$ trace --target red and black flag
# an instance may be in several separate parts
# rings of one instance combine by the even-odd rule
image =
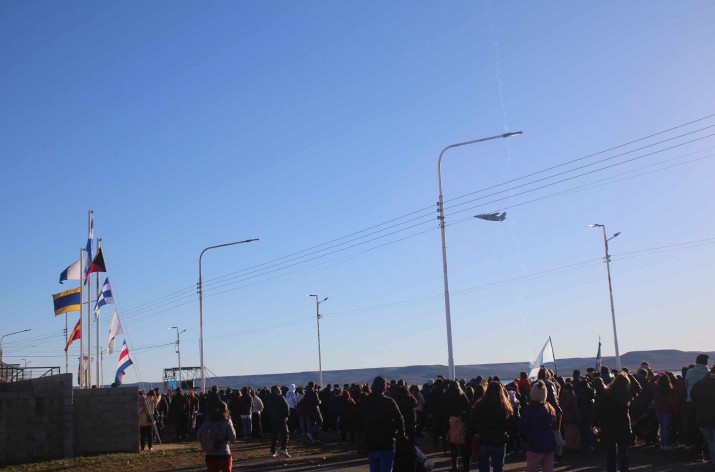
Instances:
[[[97,252],[94,258],[88,267],[85,276],[85,283],[90,273],[95,272],[106,272],[106,268],[105,261],[103,255],[102,248],[100,247]]]

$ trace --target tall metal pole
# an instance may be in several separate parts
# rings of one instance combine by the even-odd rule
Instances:
[[[610,258],[608,241],[618,236],[620,233],[615,233],[610,239],[607,236],[606,226],[601,224],[593,224],[589,227],[601,227],[603,232],[605,255],[605,260],[607,269],[610,305],[614,338],[614,342],[616,357],[616,366],[619,372],[622,368],[620,356],[615,314],[610,267]]]
[[[523,134],[520,130],[519,132],[505,133],[500,135],[454,144],[450,145],[444,148],[439,155],[438,165],[439,198],[438,207],[442,246],[443,271],[444,287],[445,311],[447,330],[448,360],[448,377],[452,379],[456,379],[456,373],[453,354],[450,300],[449,293],[448,272],[445,221],[441,168],[443,155],[448,149],[486,141],[501,138],[506,138]]]
[[[81,331],[80,338],[80,349],[79,384],[81,388],[85,388],[85,372],[84,359],[86,336]],[[84,249],[80,249],[80,293],[81,305],[84,303]],[[80,330],[84,332],[84,309],[80,305]]]
[[[69,314],[65,313],[65,320],[66,324],[65,331],[65,346],[67,346],[68,334],[68,315]],[[66,373],[69,373],[69,363],[68,359],[69,359],[68,349],[65,349],[66,370]]]
[[[25,332],[32,330],[30,329],[24,329],[26,330],[21,330],[19,331],[6,334],[1,337],[0,338],[0,368],[2,368],[2,375],[0,375],[0,377],[4,380],[6,376],[4,367],[2,367],[3,363],[3,358],[2,343],[5,337]]]
[[[327,300],[329,297],[324,298],[324,299],[319,301],[319,298],[317,294],[312,294],[311,297],[315,297],[316,303],[316,312],[317,330],[318,342],[319,364],[319,378],[321,389],[323,388],[322,358],[321,350],[320,329],[320,321],[321,317],[319,309],[321,303]]]
[[[97,309],[95,322],[96,328],[96,360],[95,358],[96,366],[96,385],[101,388],[102,384],[100,374],[101,376],[100,347],[100,313]],[[96,284],[97,304],[100,296],[100,280],[99,273],[96,273]],[[99,251],[100,243],[101,239],[98,239],[97,248]]]
[[[178,359],[179,379],[179,383],[178,385],[180,389],[181,387],[182,375],[181,365],[180,344],[180,334],[186,331],[187,330],[183,330],[180,332],[178,327],[172,327],[169,329],[175,329],[176,331],[177,336],[176,347],[176,351],[178,355]]]
[[[92,331],[91,302],[92,298],[91,283],[91,275],[88,275],[87,286],[88,295],[87,312],[87,363],[86,388],[90,387],[92,383]],[[88,232],[91,231],[92,212],[90,211],[88,215]],[[92,263],[92,261],[88,261],[88,265]]]
[[[206,393],[206,379],[205,375],[204,352],[203,321],[203,296],[202,273],[202,258],[205,252],[211,249],[251,242],[260,240],[256,238],[247,240],[212,246],[206,248],[200,253],[199,264],[199,280],[198,285],[200,308],[200,352],[201,384],[202,392]]]

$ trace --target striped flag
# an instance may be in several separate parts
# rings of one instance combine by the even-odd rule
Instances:
[[[61,273],[59,281],[62,285],[64,281],[69,280],[81,280],[80,269],[80,260],[78,260],[69,266]]]
[[[108,278],[106,278],[102,286],[99,297],[98,297],[94,311],[95,317],[95,321],[99,316],[99,311],[102,306],[109,304],[114,304],[111,288]]]
[[[54,307],[55,316],[65,313],[74,311],[81,312],[81,293],[80,295],[81,288],[79,288],[72,289],[55,294],[52,295]]]
[[[134,363],[133,362],[129,353],[127,345],[125,340],[123,344],[119,359],[117,371],[115,377],[115,383],[117,386],[122,384],[122,380],[125,374],[125,370]]]
[[[68,339],[65,349],[66,353],[68,351],[69,347],[72,343],[74,341],[81,338],[81,316],[80,318],[75,326]]]

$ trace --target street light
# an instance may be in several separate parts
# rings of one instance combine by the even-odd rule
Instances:
[[[438,163],[439,199],[438,206],[442,246],[443,271],[445,294],[444,293],[447,331],[448,353],[448,375],[451,379],[455,379],[456,375],[453,355],[451,321],[450,303],[448,281],[447,253],[446,246],[445,220],[441,169],[442,159],[445,152],[449,149],[500,138],[507,138],[523,134],[523,132],[518,131],[470,141],[449,145],[442,150],[439,156]]]
[[[607,237],[606,226],[602,224],[589,224],[588,226],[593,228],[598,227],[602,228],[604,241],[605,253],[605,260],[607,268],[610,302],[614,339],[616,358],[616,366],[619,372],[621,369],[621,362],[617,334],[616,322],[613,297],[611,276],[610,269],[610,264],[609,247],[608,242],[621,234],[619,231],[609,238]]]
[[[2,364],[3,353],[2,348],[2,343],[5,337],[25,332],[32,330],[30,329],[25,329],[23,330],[6,334],[1,337],[0,338],[0,367]]]
[[[321,352],[320,333],[320,325],[319,320],[320,322],[321,316],[319,310],[320,304],[328,299],[330,297],[326,297],[322,300],[318,301],[319,298],[317,294],[312,294],[308,297],[315,297],[316,303],[316,308],[317,330],[318,339],[319,361],[319,377],[321,389],[323,388],[322,360]]]
[[[199,264],[199,279],[198,286],[200,306],[200,343],[201,383],[202,393],[206,393],[206,384],[204,358],[203,320],[203,298],[202,275],[202,258],[205,252],[211,249],[213,249],[257,241],[260,239],[256,238],[255,239],[251,239],[223,244],[207,247],[200,253]]]
[[[28,360],[23,358],[23,359],[20,360],[24,362],[24,369],[28,369],[27,368],[28,363],[30,363],[33,361],[28,361]]]
[[[181,368],[180,344],[180,334],[186,331],[186,330],[179,331],[179,328],[175,326],[168,329],[175,329],[176,331],[177,336],[176,347],[176,351],[178,355],[179,382],[178,387],[179,388],[181,388],[182,373]]]

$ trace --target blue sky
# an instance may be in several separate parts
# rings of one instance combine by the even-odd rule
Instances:
[[[621,352],[648,349],[712,350],[713,261],[713,147],[714,117],[583,161],[588,163],[686,133],[694,133],[584,170],[661,150],[652,156],[450,216],[451,199],[715,114],[711,55],[715,6],[707,1],[580,4],[553,2],[207,2],[52,3],[32,1],[0,4],[0,113],[2,176],[1,334],[28,328],[33,332],[6,338],[2,348],[7,361],[64,366],[64,319],[52,317],[51,294],[64,289],[56,280],[85,244],[87,210],[95,210],[95,234],[103,239],[110,279],[138,369],[128,373],[127,381],[161,379],[161,368],[176,366],[171,325],[183,328],[182,365],[198,365],[198,255],[205,246],[251,238],[261,242],[208,252],[204,259],[206,365],[220,375],[317,370],[317,344],[312,293],[331,297],[321,308],[323,369],[447,363],[439,230],[436,223],[437,155],[448,144],[522,129],[525,135],[448,151],[443,169],[456,364],[531,360],[550,335],[558,357],[593,356],[600,334],[606,355],[614,352],[601,234],[585,226],[595,221],[623,234],[612,242],[614,291]],[[305,259],[278,259],[419,210],[418,226],[349,248],[321,246]],[[468,217],[521,204],[509,209],[505,223],[490,223]],[[525,203],[602,179],[630,178]],[[101,333],[104,342],[112,309],[103,309]],[[116,355],[105,362],[105,382],[114,374]],[[536,277],[530,275],[586,261],[592,262]],[[535,188],[536,184],[502,193],[485,202]],[[70,351],[75,369],[78,343]]]

